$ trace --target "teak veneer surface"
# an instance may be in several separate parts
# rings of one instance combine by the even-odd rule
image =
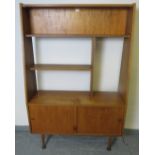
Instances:
[[[93,107],[95,106],[83,107],[79,106],[78,109],[78,133],[85,134],[91,134],[95,133],[107,135],[120,135],[122,134],[122,130],[123,112],[123,108],[119,107],[111,108],[113,107]]]
[[[33,104],[40,105],[73,105],[88,106],[108,106],[119,107],[124,105],[122,100],[118,93],[98,92],[94,92],[92,97],[89,92],[65,92],[54,91],[56,92],[48,91],[39,91],[31,100],[29,103],[29,105]]]
[[[66,106],[61,106],[57,105],[53,106],[36,106],[30,105],[32,106],[29,106],[30,119],[32,126],[32,130],[30,130],[34,133],[44,133],[55,134],[53,133],[61,134],[74,133],[74,128],[75,118],[74,118],[76,113],[75,112],[76,108],[72,105]]]
[[[126,28],[127,20],[129,9],[127,8],[73,8],[48,8],[44,7],[46,8],[29,8],[27,11],[29,15],[29,25],[27,25],[29,28],[29,32],[26,33],[26,35],[32,34],[37,36],[38,35],[47,35],[51,34],[56,35],[73,35],[104,36],[118,36],[129,35],[131,34],[126,34]]]

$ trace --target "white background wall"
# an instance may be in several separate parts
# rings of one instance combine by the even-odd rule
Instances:
[[[81,39],[62,39],[40,38],[33,38],[35,55],[35,63],[65,63],[90,64],[90,59],[91,43],[89,38]],[[97,90],[113,91],[117,91],[119,77],[120,65],[122,52],[123,38],[114,38],[112,39],[98,39],[97,44],[98,48],[97,50],[96,61],[95,66],[96,64],[94,87]],[[15,117],[16,121],[16,125],[26,125],[28,124],[25,104],[24,93],[23,70],[22,53],[21,33],[20,30],[19,11],[18,2],[27,3],[89,3],[128,3],[135,2],[135,0],[85,0],[69,0],[71,1],[63,0],[47,0],[42,1],[40,0],[16,0],[16,95],[15,99],[16,107],[16,115]],[[54,71],[50,72],[43,71],[41,72],[37,72],[38,80],[38,87],[39,89],[70,90],[89,90],[89,72],[75,72],[71,71],[67,72]],[[126,124],[126,128],[131,128],[138,129],[138,69],[138,45],[136,44],[138,39],[137,37],[138,33],[136,33],[135,38],[135,43],[133,48],[135,53],[133,55],[132,66],[131,66],[133,75],[132,73],[131,77],[130,86],[129,103]]]

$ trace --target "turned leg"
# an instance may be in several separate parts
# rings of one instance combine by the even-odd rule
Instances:
[[[41,135],[42,145],[42,149],[45,149],[46,147],[45,139],[45,135]]]
[[[111,150],[112,142],[112,137],[109,137],[108,139],[107,150],[110,151]]]

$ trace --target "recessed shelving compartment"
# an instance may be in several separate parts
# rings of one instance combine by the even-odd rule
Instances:
[[[85,91],[89,91],[90,89],[90,71],[72,70],[38,70],[36,71],[37,83],[37,89],[40,90],[47,90],[56,91],[54,90],[61,91],[81,91],[81,90]],[[30,71],[33,72],[35,71]]]

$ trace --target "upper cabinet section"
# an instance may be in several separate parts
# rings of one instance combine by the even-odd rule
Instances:
[[[24,6],[23,4],[22,9],[22,11],[25,15],[23,20],[28,20],[28,25],[26,25],[25,32],[26,35],[68,35],[91,36],[119,36],[130,35],[130,31],[126,29],[130,28],[128,21],[130,21],[133,5],[117,6],[103,6],[105,5],[97,6],[88,6],[84,5],[84,6],[80,5],[68,6],[69,7],[64,6],[64,7],[57,6],[53,7],[48,6],[30,5]]]

